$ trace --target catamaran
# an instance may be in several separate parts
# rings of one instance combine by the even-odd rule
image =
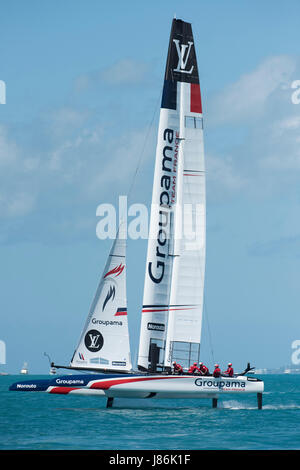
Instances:
[[[173,373],[172,363],[179,361],[186,371],[191,363],[199,362],[204,293],[206,212],[204,147],[203,142],[203,115],[197,61],[191,24],[178,19],[173,19],[170,37],[162,95],[158,132],[149,232],[137,368],[135,372],[132,367],[127,316],[126,281],[126,227],[121,224],[110,252],[84,327],[69,366],[52,365],[51,367],[82,371],[80,374],[60,376],[51,379],[20,382],[11,385],[10,390],[43,391],[54,394],[93,394],[107,397],[107,406],[111,408],[114,398],[210,398],[215,408],[219,397],[227,393],[257,393],[258,408],[262,408],[263,381],[247,374],[251,369],[249,364],[243,372],[232,377],[215,377],[184,373],[179,375]]]

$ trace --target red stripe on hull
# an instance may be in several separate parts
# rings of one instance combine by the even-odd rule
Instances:
[[[151,377],[143,378],[121,379],[109,380],[105,381],[97,382],[91,385],[90,388],[95,389],[99,389],[106,390],[115,385],[125,384],[143,381],[155,380],[174,379],[178,379],[178,376],[174,377],[170,376],[171,377]]]
[[[54,387],[50,392],[50,393],[61,394],[67,394],[72,391],[75,390],[80,389],[77,387]]]

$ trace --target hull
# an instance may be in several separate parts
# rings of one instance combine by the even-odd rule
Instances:
[[[204,377],[197,375],[172,375],[110,374],[90,374],[86,375],[77,375],[59,376],[54,379],[44,380],[37,380],[17,382],[10,386],[10,391],[40,391],[52,394],[75,394],[104,396],[114,398],[217,398],[229,393],[262,393],[264,390],[264,382],[259,379],[245,376],[238,376],[231,378],[222,377],[216,378],[210,376]]]

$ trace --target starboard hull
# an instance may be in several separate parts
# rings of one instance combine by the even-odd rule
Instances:
[[[127,374],[90,374],[86,375],[77,375],[57,376],[56,378],[47,380],[30,380],[14,383],[10,388],[11,391],[40,391],[55,394],[71,394],[94,395],[118,398],[216,398],[229,393],[262,393],[264,390],[264,382],[256,378],[244,376],[238,376],[231,378],[224,377],[216,378],[210,376],[204,377],[197,375],[167,375],[159,374],[155,375]]]

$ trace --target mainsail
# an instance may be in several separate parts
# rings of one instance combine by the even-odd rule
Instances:
[[[70,366],[75,368],[109,370],[128,371],[132,368],[130,356],[130,349],[127,316],[126,281],[126,235],[123,223],[119,229],[117,236],[112,247],[102,276],[99,284],[84,328],[81,335],[78,346],[73,355]]]
[[[163,370],[171,367],[173,360],[178,360],[186,366],[191,362],[199,359],[202,319],[205,261],[205,179],[202,108],[197,63],[191,24],[174,18],[172,25],[161,105],[155,166],[144,291],[138,363],[139,370]]]

